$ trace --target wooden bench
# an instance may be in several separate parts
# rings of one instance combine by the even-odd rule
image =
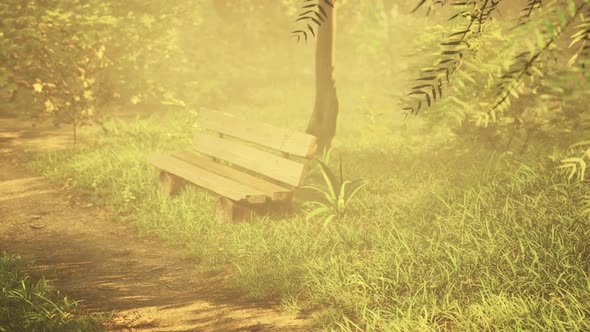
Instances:
[[[166,196],[172,195],[180,190],[185,183],[192,183],[220,195],[215,206],[215,218],[219,221],[240,221],[261,210],[272,210],[278,207],[289,208],[292,202],[294,189],[302,185],[308,169],[307,161],[313,157],[317,148],[317,138],[307,134],[279,128],[266,124],[243,120],[221,112],[206,110],[201,110],[197,118],[197,126],[208,131],[195,134],[192,144],[194,151],[184,151],[167,154],[155,154],[148,157],[149,162],[161,170],[158,183],[159,191]]]

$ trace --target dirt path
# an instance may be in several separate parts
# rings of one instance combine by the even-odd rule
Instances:
[[[0,248],[38,262],[40,271],[46,274],[50,282],[70,297],[79,300],[83,309],[114,314],[108,329],[114,331],[306,331],[305,321],[286,316],[270,304],[254,303],[224,286],[224,274],[201,274],[195,270],[195,262],[182,253],[181,249],[171,247],[158,239],[141,237],[122,224],[111,221],[102,210],[95,207],[78,206],[68,201],[66,194],[41,177],[30,174],[19,162],[19,154],[22,149],[54,149],[70,144],[68,131],[44,127],[34,131],[11,120],[0,119]]]

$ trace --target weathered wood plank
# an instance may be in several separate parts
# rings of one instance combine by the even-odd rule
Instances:
[[[220,159],[245,168],[279,181],[296,187],[301,185],[306,171],[306,166],[300,163],[274,155],[270,153],[259,150],[255,148],[203,133],[195,134],[193,141],[193,147],[198,151],[209,156]]]
[[[200,127],[267,147],[294,155],[307,158],[312,158],[317,148],[318,139],[314,136],[304,133],[278,128],[267,124],[243,120],[234,117],[228,114],[216,111],[201,109],[197,118]]]
[[[173,152],[172,156],[180,159],[200,168],[220,175],[246,185],[259,191],[264,193],[270,199],[274,201],[287,200],[292,199],[293,191],[275,184],[256,177],[232,168],[213,161],[207,157],[201,156],[189,151]]]
[[[266,195],[258,190],[206,170],[199,168],[177,158],[168,155],[158,154],[149,156],[148,161],[160,169],[175,175],[197,185],[210,190],[218,194],[239,202],[247,202],[255,204],[265,203],[267,199]]]

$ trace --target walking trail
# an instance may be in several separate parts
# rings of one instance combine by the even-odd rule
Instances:
[[[208,274],[196,271],[196,262],[179,248],[175,248],[156,238],[140,236],[123,224],[110,220],[105,211],[90,204],[78,205],[69,198],[68,194],[42,177],[33,174],[24,167],[20,159],[22,151],[65,148],[72,145],[69,128],[57,129],[47,126],[33,129],[25,123],[0,118],[0,249],[35,261],[38,268],[35,274],[44,273],[48,281],[69,297],[80,301],[81,310],[113,314],[108,326],[109,331],[307,331],[307,321],[286,315],[278,310],[276,304],[253,302],[225,285],[226,276],[222,273]]]

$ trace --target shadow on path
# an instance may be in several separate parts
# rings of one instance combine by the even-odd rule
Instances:
[[[37,263],[35,274],[44,274],[50,282],[70,297],[79,300],[81,308],[91,311],[115,313],[109,327],[113,331],[307,331],[305,320],[288,317],[277,310],[274,304],[253,302],[225,286],[226,277],[223,273],[209,274],[197,272],[195,268],[196,262],[177,248],[172,247],[158,239],[139,236],[123,224],[114,222],[100,208],[79,206],[69,202],[66,196],[42,177],[32,176],[16,159],[20,150],[33,148],[52,149],[72,142],[66,134],[49,133],[42,131],[27,138],[20,135],[26,131],[14,125],[2,127],[0,135],[0,250],[18,254]],[[0,119],[0,125],[6,124],[6,119]]]

